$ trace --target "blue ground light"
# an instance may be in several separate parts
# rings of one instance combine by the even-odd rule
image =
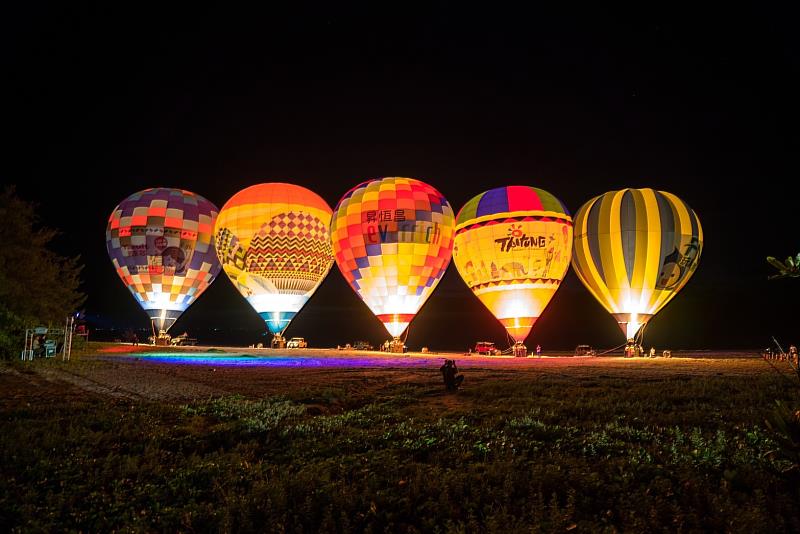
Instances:
[[[191,354],[161,353],[131,353],[112,357],[115,359],[122,358],[154,363],[186,365],[202,365],[240,367],[312,367],[329,368],[398,367],[427,367],[431,365],[432,359],[380,358],[325,358],[276,356],[258,356],[242,354],[197,353]]]

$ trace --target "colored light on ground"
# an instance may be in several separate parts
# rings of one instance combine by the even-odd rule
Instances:
[[[132,353],[125,355],[115,356],[115,358],[122,357],[146,362],[157,363],[187,365],[199,365],[229,367],[314,367],[325,368],[348,367],[352,368],[365,367],[425,367],[430,365],[431,360],[438,360],[442,358],[421,359],[417,358],[323,358],[277,356],[255,356],[242,354],[224,355],[216,353],[196,353],[192,354],[158,353],[138,354]]]

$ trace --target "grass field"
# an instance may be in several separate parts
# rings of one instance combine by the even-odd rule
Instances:
[[[671,531],[800,532],[800,481],[776,450],[776,437],[764,426],[778,399],[797,407],[799,387],[786,366],[784,377],[757,356],[706,354],[704,358],[641,359],[593,358],[494,359],[454,355],[466,378],[461,392],[445,393],[438,368],[444,356],[415,357],[372,355],[359,367],[340,365],[348,355],[335,352],[297,352],[330,364],[274,366],[179,365],[121,356],[131,348],[97,345],[69,361],[0,362],[0,462],[0,531],[119,531],[398,532],[560,532]]]

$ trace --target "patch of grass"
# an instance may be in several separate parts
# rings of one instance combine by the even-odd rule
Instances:
[[[186,415],[203,415],[212,416],[224,421],[234,421],[247,433],[268,433],[278,428],[286,421],[300,418],[305,412],[305,407],[293,403],[283,398],[271,398],[254,401],[245,399],[241,394],[215,399],[205,404],[181,406]]]
[[[777,398],[785,399],[793,393],[771,376],[686,377],[677,381],[593,376],[585,389],[578,374],[566,372],[534,379],[506,374],[497,379],[475,382],[456,395],[431,399],[429,383],[386,383],[375,395],[342,385],[309,386],[280,395],[253,399],[238,394],[175,406],[86,396],[65,401],[3,406],[0,439],[0,524],[10,531],[161,531],[354,532],[775,531],[800,531],[800,488],[784,471],[787,460],[770,454],[777,444],[761,422]]]

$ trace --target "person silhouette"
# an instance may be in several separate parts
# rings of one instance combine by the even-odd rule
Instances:
[[[445,387],[447,391],[457,391],[464,379],[464,375],[458,374],[458,369],[454,360],[446,359],[444,363],[440,368],[442,374]]]

